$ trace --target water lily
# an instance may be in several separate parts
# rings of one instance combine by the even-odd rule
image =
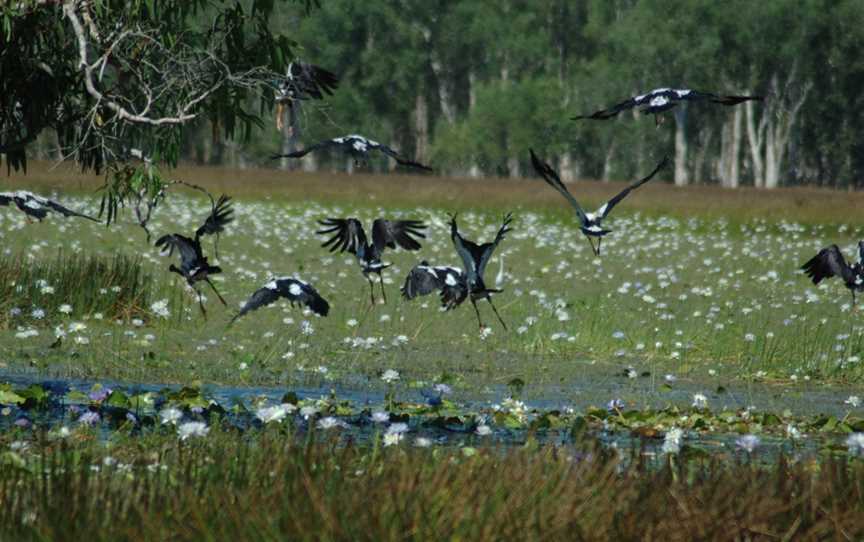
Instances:
[[[700,393],[695,393],[693,397],[692,407],[699,409],[704,409],[708,407],[708,400],[705,395]]]
[[[681,443],[683,436],[683,431],[679,428],[672,428],[665,434],[662,448],[662,452],[666,454],[676,454],[680,452]]]
[[[173,407],[169,407],[160,411],[159,414],[162,424],[170,424],[175,425],[182,419],[183,415],[182,411],[178,409]]]
[[[385,383],[390,384],[400,379],[400,376],[397,370],[389,369],[382,374],[381,378]]]
[[[178,437],[183,441],[193,437],[205,437],[209,432],[209,427],[203,422],[193,421],[181,424],[178,428]]]
[[[853,433],[846,438],[846,444],[849,454],[855,456],[864,456],[864,433],[860,432],[856,433]]]
[[[759,437],[755,435],[751,434],[747,434],[740,437],[735,441],[736,447],[741,450],[751,453],[759,446],[761,441]]]
[[[348,427],[347,423],[335,417],[325,417],[319,420],[317,424],[318,428],[326,430],[338,428],[343,428]]]

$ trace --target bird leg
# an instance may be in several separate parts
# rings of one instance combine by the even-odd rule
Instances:
[[[371,278],[370,279],[368,275],[366,277],[370,285],[370,298],[372,306],[376,305],[375,304],[374,289],[374,283]]]
[[[386,293],[383,280],[383,275],[379,272],[379,277],[382,294],[385,305],[387,301],[386,297]]]
[[[214,285],[209,278],[204,278],[207,283],[213,290],[217,297],[221,302],[223,306],[227,306],[227,304],[223,297],[220,294]]]
[[[472,298],[471,297],[471,302],[476,314],[478,321],[479,327],[481,331],[483,330],[484,326],[481,319],[478,307],[477,308],[476,301]]]
[[[602,237],[598,237],[597,250],[596,255],[599,256],[601,251],[600,248],[602,241]]]
[[[496,316],[499,320],[499,321],[502,325],[505,331],[509,330],[498,312],[491,299],[491,297],[486,297],[489,302]]]
[[[206,321],[207,315],[206,310],[203,303],[202,293],[196,288],[195,290],[198,297],[199,305],[202,315]]]
[[[591,247],[592,254],[596,255],[594,256],[598,255],[598,253],[594,246],[593,242],[589,236],[586,236],[586,239]]]

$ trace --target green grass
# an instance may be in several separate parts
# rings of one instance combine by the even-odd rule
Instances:
[[[86,256],[80,253],[67,255],[60,252],[53,258],[28,259],[20,255],[0,257],[0,327],[13,328],[18,326],[53,325],[71,319],[92,318],[128,321],[137,318],[149,319],[153,316],[150,307],[156,300],[165,299],[168,306],[176,311],[182,307],[183,300],[178,289],[166,280],[157,280],[151,270],[145,270],[140,258],[119,254],[112,257],[98,256]]]
[[[130,439],[119,434],[106,444],[94,442],[93,434],[81,429],[65,439],[46,435],[27,449],[3,452],[0,470],[0,538],[13,540],[288,540],[555,540],[858,539],[864,535],[864,462],[829,459],[820,465],[782,460],[767,466],[744,459],[729,461],[670,459],[645,460],[636,450],[619,454],[583,440],[572,447],[539,447],[534,444],[508,451],[492,449],[413,449],[409,446],[381,448],[321,434],[298,434],[285,427],[268,428],[253,439],[213,427],[207,437],[181,441],[172,435]]]
[[[835,241],[848,249],[863,232],[861,224],[831,225],[813,223],[818,205],[829,203],[843,210],[860,196],[825,192],[780,191],[739,193],[696,187],[682,191],[663,186],[646,186],[616,210],[601,260],[594,260],[559,197],[539,183],[494,180],[460,181],[411,176],[383,178],[190,169],[176,172],[191,181],[237,195],[237,220],[220,240],[220,264],[227,270],[216,282],[230,304],[226,310],[208,293],[209,318],[204,321],[180,278],[165,272],[172,259],[161,257],[128,218],[110,229],[80,221],[53,219],[29,226],[13,211],[4,211],[1,227],[12,255],[48,265],[55,250],[112,258],[118,253],[141,260],[141,274],[154,277],[152,288],[164,293],[147,299],[171,298],[170,319],[145,318],[142,327],[89,320],[86,346],[67,341],[61,349],[50,349],[51,333],[28,339],[16,339],[16,328],[0,334],[0,344],[7,367],[36,366],[63,375],[184,383],[195,381],[244,385],[306,385],[381,389],[380,373],[395,368],[404,376],[401,385],[446,380],[465,396],[494,398],[514,377],[527,381],[526,398],[547,396],[553,387],[564,399],[579,399],[567,389],[585,380],[613,383],[627,364],[659,380],[668,371],[696,386],[712,387],[733,379],[854,383],[861,380],[864,344],[859,315],[843,309],[849,294],[836,282],[815,289],[796,269],[820,247]],[[468,238],[491,239],[505,209],[515,210],[515,229],[498,251],[505,255],[505,291],[495,300],[511,331],[502,330],[483,301],[479,306],[493,333],[482,341],[469,304],[447,314],[438,313],[434,296],[408,303],[398,299],[398,288],[411,266],[424,258],[434,263],[457,264],[445,223],[448,211],[461,209],[460,224]],[[367,220],[380,215],[417,217],[430,222],[429,238],[420,253],[389,252],[388,304],[369,308],[367,284],[350,257],[321,250],[315,221],[330,215],[355,215]],[[298,275],[311,282],[333,305],[328,319],[307,316],[283,303],[249,314],[229,329],[225,326],[239,305],[272,274]],[[207,202],[198,195],[177,194],[157,211],[153,233],[191,232],[207,213]],[[584,182],[573,189],[594,202],[617,187]],[[34,185],[45,187],[59,180],[59,174],[35,172]],[[95,208],[99,198],[80,194],[73,202],[86,211]],[[801,220],[753,218],[760,210],[779,217],[802,216]],[[94,179],[74,177],[68,181],[90,189]],[[499,269],[497,256],[489,267],[490,282]],[[313,335],[301,333],[304,319],[312,323]],[[63,295],[55,295],[52,303],[72,303]]]

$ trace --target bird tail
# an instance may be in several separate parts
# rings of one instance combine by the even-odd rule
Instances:
[[[311,298],[308,303],[309,308],[314,312],[319,315],[323,316],[327,316],[329,312],[330,307],[328,302],[322,297],[316,293]]]

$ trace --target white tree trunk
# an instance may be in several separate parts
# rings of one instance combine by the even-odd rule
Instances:
[[[746,123],[750,156],[753,168],[753,176],[754,186],[758,188],[764,187],[764,170],[762,154],[762,145],[769,115],[764,111],[757,128],[755,117],[753,101],[745,102]],[[744,92],[749,94],[749,90]]]
[[[612,166],[612,162],[617,145],[617,144],[614,140],[610,145],[605,157],[604,162],[603,171],[601,180],[604,182],[608,182],[610,179]]]
[[[733,112],[728,121],[724,124],[721,135],[721,154],[717,164],[716,174],[720,181],[721,186],[728,188],[737,188],[740,183],[740,148],[742,133],[741,127],[743,115],[741,107],[736,107]]]
[[[686,115],[685,110],[686,104],[677,109],[674,116],[675,120],[675,155],[674,182],[676,186],[684,186],[689,184],[689,179],[686,165],[688,149],[688,145],[686,137],[685,128]]]
[[[561,179],[565,182],[572,182],[576,180],[579,174],[578,169],[574,162],[570,153],[564,153],[560,160],[559,168]]]
[[[421,89],[418,93],[415,100],[414,122],[416,147],[416,160],[425,164],[428,159],[429,143],[429,131],[428,108],[426,96]]]

